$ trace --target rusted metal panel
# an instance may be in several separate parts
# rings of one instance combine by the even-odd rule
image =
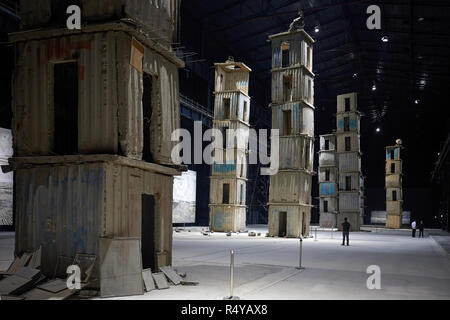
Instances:
[[[386,178],[386,187],[389,188],[401,187],[402,185],[402,176],[399,174],[393,174],[391,175],[387,175]]]
[[[350,137],[350,151],[355,153],[360,151],[360,135],[355,132],[344,132],[346,133],[338,134],[337,137],[337,152],[346,152],[345,149],[345,139],[346,137]]]
[[[357,153],[350,152],[348,153],[342,153],[338,154],[338,158],[339,172],[343,174],[343,173],[348,172],[359,172],[361,169],[361,158],[359,154]]]
[[[216,120],[222,120],[226,119],[235,120],[240,120],[249,123],[250,107],[250,98],[241,92],[237,91],[235,92],[216,92],[215,107],[214,115]],[[230,115],[224,115],[224,99],[230,99]],[[244,102],[247,106],[247,109],[245,113],[245,120],[244,117]]]

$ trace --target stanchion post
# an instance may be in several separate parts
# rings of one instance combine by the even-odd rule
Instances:
[[[302,244],[303,240],[300,236],[299,257],[299,266],[295,268],[301,270],[305,269],[306,268],[302,267]]]
[[[226,297],[224,297],[224,300],[239,300],[239,297],[233,295],[234,287],[234,250],[230,250],[230,296]]]

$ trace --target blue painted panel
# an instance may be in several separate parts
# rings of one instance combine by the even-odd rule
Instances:
[[[213,224],[215,228],[222,229],[223,227],[224,213],[221,211],[216,211],[218,210],[214,211],[214,219]]]
[[[213,168],[214,171],[216,172],[223,173],[227,173],[232,172],[236,170],[236,166],[234,163],[230,164],[220,164],[214,163]]]
[[[338,122],[338,129],[343,129],[344,127],[344,120],[343,119],[339,119]]]
[[[397,160],[399,156],[399,150],[400,149],[396,148],[394,150],[394,156]]]
[[[320,195],[334,195],[335,193],[335,184],[333,183],[321,183],[320,186]]]
[[[351,118],[349,123],[350,129],[356,129],[357,127],[357,122],[355,118]]]

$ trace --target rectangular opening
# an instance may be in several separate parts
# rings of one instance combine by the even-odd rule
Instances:
[[[392,163],[390,169],[391,173],[395,173],[395,163]]]
[[[151,151],[151,131],[152,105],[152,76],[144,72],[143,77],[143,95],[142,99],[143,113],[143,150],[142,155],[143,161],[150,162],[154,161]]]
[[[287,226],[287,212],[283,211],[281,212],[279,212],[279,219],[278,236],[280,237],[284,237],[286,236]]]
[[[289,101],[291,100],[292,86],[292,76],[290,75],[284,75],[283,78],[283,88],[284,100]]]
[[[248,105],[247,101],[244,101],[243,119],[242,120],[246,122],[247,121],[248,113]]]
[[[241,205],[244,204],[244,185],[242,184],[240,184],[240,203]]]
[[[66,62],[62,63],[54,64],[54,153],[64,155],[76,154],[78,151],[78,66],[77,62]]]
[[[151,268],[152,270],[156,270],[156,264],[155,241],[155,199],[153,195],[142,194],[142,213],[141,236],[141,245],[142,265],[143,269]]]
[[[225,127],[223,127],[219,130],[221,130],[222,136],[222,148],[225,149],[227,148],[227,128]]]
[[[312,58],[312,49],[310,45],[307,45],[307,67],[310,69],[312,65],[311,56]]]
[[[345,137],[345,151],[351,151],[351,137]]]
[[[224,185],[223,183],[222,202],[224,204],[229,204],[230,202],[230,198],[229,200],[230,194],[230,184],[226,183]]]
[[[290,64],[289,49],[290,51],[290,43],[288,42],[283,42],[281,48],[281,52],[282,52],[281,56],[282,60],[282,67],[285,68],[289,66]]]
[[[325,143],[324,150],[329,150],[329,146],[330,142],[329,144],[330,141],[327,139],[326,138]]]
[[[308,79],[308,94],[307,101],[311,103],[312,103],[312,80],[310,79]]]
[[[283,110],[283,129],[282,131],[284,136],[292,134],[291,133],[291,110]]]
[[[323,204],[323,208],[324,212],[328,212],[328,201],[326,200],[324,200]]]
[[[350,191],[352,190],[351,181],[351,176],[346,176],[345,179],[345,189],[346,191]]]
[[[330,181],[330,169],[326,169],[325,174],[325,181]]]
[[[344,117],[344,131],[349,131],[350,129],[350,118],[348,117]]]
[[[350,112],[350,98],[346,98],[344,99],[345,103],[345,112]]]
[[[392,192],[392,201],[397,201],[397,192],[398,191],[394,190]]]
[[[231,113],[230,115],[231,109],[231,102],[230,98],[224,98],[223,101],[223,119],[230,119],[231,117]]]

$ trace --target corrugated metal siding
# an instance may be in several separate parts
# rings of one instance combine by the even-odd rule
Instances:
[[[359,192],[342,192],[340,193],[339,194],[339,210],[342,210],[359,211],[361,207],[360,202],[360,196]]]
[[[350,143],[351,151],[356,152],[360,151],[361,150],[360,145],[360,135],[355,132],[344,132],[346,133],[338,134],[337,137],[337,151],[340,152],[345,152],[345,137],[350,137]]]
[[[321,152],[319,155],[319,166],[335,166],[336,164],[336,153],[332,151],[333,152]]]
[[[52,275],[59,255],[72,257],[77,253],[98,254],[98,238],[100,234],[100,220],[103,214],[105,206],[105,172],[103,164],[87,164],[81,165],[46,167],[28,169],[21,169],[16,172],[16,241],[16,253],[35,250],[42,245],[42,269],[45,274]]]
[[[305,237],[309,235],[310,217],[310,207],[306,207],[299,205],[269,205],[269,222],[268,226],[270,236],[278,236],[279,232],[279,218],[280,212],[287,212],[287,226],[286,230],[287,234],[286,237],[292,237],[297,238],[301,236]]]
[[[320,136],[320,150],[325,150],[325,140],[328,140],[329,142],[329,149],[330,151],[335,150],[336,146],[336,139],[335,135],[328,135],[326,136]]]
[[[311,175],[301,172],[286,172],[280,171],[275,175],[271,176],[270,179],[269,202],[289,202],[302,204],[311,204]]]
[[[352,153],[351,152],[347,153],[342,153],[338,154],[338,160],[340,174],[341,173],[359,171],[361,170],[361,160],[360,156],[356,153]]]
[[[232,91],[239,90],[248,95],[249,78],[249,74],[246,70],[245,72],[225,72],[224,80],[225,82],[225,91]]]
[[[272,71],[272,103],[285,103],[291,101],[298,101],[304,98],[303,93],[304,80],[303,74],[303,70],[300,68],[295,68],[291,69],[285,69],[278,71]],[[292,76],[292,87],[291,96],[286,100],[284,96],[283,83],[283,77],[288,75]]]
[[[333,182],[337,181],[337,175],[336,168],[334,167],[327,167],[325,168],[319,168],[318,176],[319,182]],[[329,170],[330,172],[329,180],[326,180],[326,171]]]
[[[386,174],[391,174],[391,164],[394,163],[395,163],[395,173],[401,173],[403,170],[402,165],[402,161],[400,160],[386,160],[386,166],[385,170]]]
[[[156,89],[156,98],[154,95],[154,99],[151,127],[151,145],[152,153],[157,163],[169,164],[172,163],[171,158],[171,152],[175,143],[171,141],[171,135],[174,130],[180,128],[179,93],[179,85],[178,70],[177,66],[167,60],[160,55],[146,48],[144,58],[144,71],[154,76],[153,81],[153,85]]]
[[[14,101],[13,105],[15,146],[16,154],[20,156],[31,155],[47,155],[51,153],[53,141],[53,70],[52,63],[71,60],[78,56],[79,78],[79,124],[78,137],[80,153],[117,153],[117,130],[116,75],[116,61],[115,50],[117,33],[110,32],[72,36],[17,44],[17,61],[14,79]]]
[[[246,217],[246,207],[231,207],[223,205],[218,206],[216,205],[211,205],[210,210],[210,225],[212,230],[220,232],[233,232],[242,231],[246,229],[246,223],[245,225]]]
[[[122,18],[132,18],[146,25],[149,30],[158,35],[170,41],[177,22],[179,0],[171,0],[157,1],[127,0],[81,0],[81,7],[84,21],[115,20]],[[53,0],[21,0],[21,23],[26,27],[30,27],[44,25],[51,21],[53,16],[62,13],[54,11],[56,7]]]
[[[397,201],[403,199],[403,195],[402,188],[386,188],[386,200],[389,201],[393,201],[392,192],[395,191],[396,191],[397,195]]]
[[[302,65],[306,65],[306,45],[304,41],[303,42],[304,36],[298,33],[296,34],[290,34],[285,36],[281,36],[274,39],[272,39],[272,68],[279,68],[282,66],[281,55],[281,44],[284,42],[289,42],[290,46],[289,53],[289,66],[294,66],[304,64]]]
[[[350,98],[350,111],[353,112],[357,111],[357,93],[350,93],[348,94],[338,95],[337,98],[337,113],[340,113],[345,112],[345,100],[346,98]]]
[[[402,185],[402,180],[401,175],[397,174],[392,174],[394,175],[387,175],[386,178],[386,187],[393,187],[393,188],[397,187],[401,187]]]
[[[313,145],[312,140],[303,136],[280,137],[279,142],[279,165],[280,169],[303,169],[307,170],[312,171],[313,163]],[[307,163],[307,153],[309,160]]]

